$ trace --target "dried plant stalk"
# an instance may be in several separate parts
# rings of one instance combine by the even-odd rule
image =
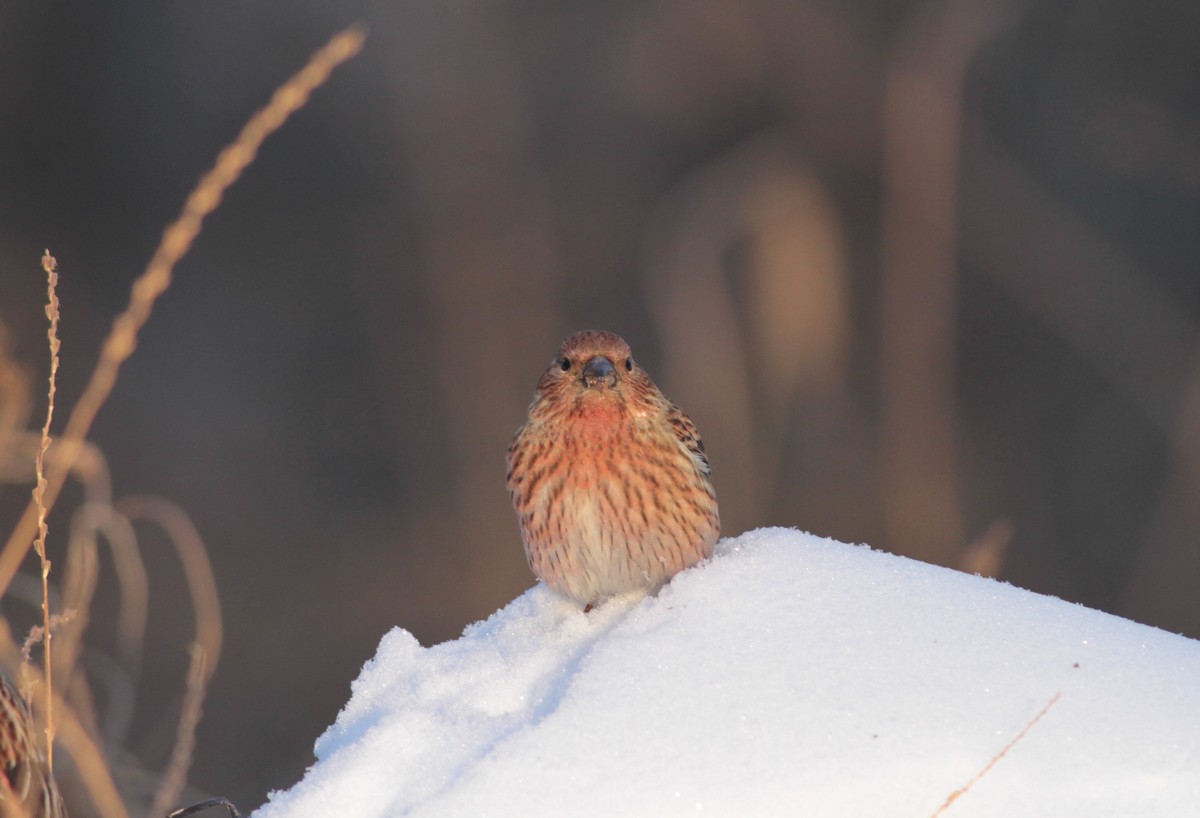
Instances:
[[[71,518],[65,579],[62,584],[65,606],[82,612],[73,629],[60,635],[59,645],[70,644],[75,650],[56,653],[60,673],[71,671],[81,638],[91,618],[87,615],[96,584],[95,566],[98,549],[98,535],[102,534],[109,547],[120,593],[118,618],[116,623],[118,655],[132,676],[140,676],[142,646],[148,617],[149,581],[134,529],[127,518],[108,504],[89,502],[80,507]],[[91,572],[77,573],[87,567]]]
[[[185,693],[179,722],[176,733],[176,742],[156,793],[149,814],[153,816],[163,815],[171,804],[175,802],[185,787],[195,745],[195,735],[202,713],[201,705],[205,696],[207,681],[211,674],[206,670],[205,651],[198,643],[193,643]]]
[[[334,68],[360,52],[366,34],[360,26],[353,26],[333,37],[328,44],[313,55],[308,64],[277,91],[268,104],[251,118],[232,145],[225,149],[188,198],[180,216],[169,226],[143,274],[134,283],[127,309],[116,318],[87,386],[68,419],[48,474],[43,472],[52,416],[59,343],[57,338],[58,302],[55,295],[56,263],[47,251],[42,261],[49,277],[51,369],[48,412],[36,458],[36,485],[32,498],[0,554],[0,596],[8,587],[32,544],[42,561],[43,624],[46,664],[41,680],[46,694],[48,759],[53,746],[56,698],[51,686],[49,593],[48,588],[49,561],[45,558],[46,518],[60,494],[67,476],[88,445],[85,439],[98,412],[111,393],[122,364],[133,354],[139,331],[147,321],[158,297],[170,286],[174,267],[189,250],[205,220],[218,206],[224,194],[255,157],[264,140],[306,103],[312,92],[326,81]],[[101,751],[68,706],[60,701],[62,739],[72,755],[101,815],[127,818],[127,812],[115,788]],[[205,685],[211,673],[206,650],[197,643],[194,649],[178,742],[167,773],[170,779],[179,779],[187,769]],[[208,643],[219,648],[220,634],[219,617],[214,637],[210,619],[200,612]],[[0,619],[0,648],[14,648],[5,623]],[[168,782],[159,796],[167,796],[171,787]],[[28,675],[36,677],[38,672],[30,666]]]
[[[226,191],[254,159],[264,140],[306,103],[312,92],[326,81],[333,69],[360,52],[366,34],[362,26],[353,26],[336,35],[312,57],[307,65],[276,91],[269,103],[251,118],[232,145],[223,150],[215,164],[189,196],[178,219],[169,226],[143,274],[133,284],[129,306],[116,320],[102,348],[100,358],[80,399],[69,417],[60,443],[62,459],[54,458],[44,491],[45,509],[52,508],[98,411],[111,392],[122,364],[133,352],[140,329],[148,319],[157,298],[170,286],[174,266],[188,252],[206,217],[216,209]],[[14,529],[0,556],[0,595],[7,588],[29,548],[37,523],[38,508],[31,502]]]
[[[175,745],[155,797],[151,815],[160,815],[178,798],[186,782],[186,775],[191,764],[195,741],[195,732],[201,716],[201,707],[221,650],[223,628],[216,586],[206,549],[198,532],[185,513],[176,505],[160,498],[141,496],[123,499],[118,505],[118,511],[130,520],[143,519],[155,522],[165,531],[178,554],[185,573],[196,618],[196,634],[191,650],[191,658]]]
[[[52,638],[48,578],[52,563],[46,557],[45,544],[48,527],[46,522],[47,504],[44,497],[47,485],[43,469],[45,454],[50,445],[50,429],[53,415],[60,344],[57,333],[60,314],[56,289],[58,277],[56,260],[46,249],[41,261],[48,278],[48,303],[45,310],[49,323],[48,334],[50,361],[47,413],[35,462],[35,484],[32,503],[36,509],[37,521],[37,537],[33,545],[41,563],[42,601],[43,620],[42,633],[44,665],[45,725],[47,769],[50,775],[53,771],[53,753],[54,733],[51,642]]]
[[[972,787],[988,774],[997,763],[1006,756],[1008,752],[1027,736],[1032,729],[1049,711],[1060,699],[1062,694],[1058,691],[1047,703],[1039,713],[1034,716],[1012,740],[994,756],[988,762],[975,776],[962,787],[952,792],[938,809],[930,818],[936,818],[944,814],[957,799],[968,792]]]
[[[141,495],[124,498],[118,502],[115,511],[131,522],[143,520],[155,523],[165,532],[176,551],[184,571],[196,619],[195,641],[204,652],[206,664],[206,683],[215,669],[222,648],[223,632],[220,605],[215,579],[206,548],[199,533],[186,513],[176,504],[159,497]]]

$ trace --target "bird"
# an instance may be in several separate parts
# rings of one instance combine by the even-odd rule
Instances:
[[[49,768],[45,752],[28,703],[4,676],[0,674],[0,768],[0,816],[7,818],[22,816],[29,818],[66,818],[67,813],[53,775]]]
[[[508,449],[506,479],[529,565],[538,580],[588,610],[612,597],[636,591],[653,595],[677,573],[710,558],[721,531],[710,463],[694,422],[659,390],[647,372],[633,359],[629,345],[619,336],[608,331],[588,330],[568,336],[539,380],[525,420],[515,434]]]

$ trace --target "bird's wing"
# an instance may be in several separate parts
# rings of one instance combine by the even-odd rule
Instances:
[[[0,675],[0,778],[0,816],[23,815],[29,818],[65,818],[66,812],[53,777],[48,770],[45,756],[38,742],[38,731],[25,701],[7,679]],[[17,804],[8,803],[9,798],[16,799]]]
[[[711,476],[711,467],[704,449],[703,443],[695,425],[691,420],[678,406],[671,404],[667,417],[677,439],[688,451],[699,470],[706,476]]]

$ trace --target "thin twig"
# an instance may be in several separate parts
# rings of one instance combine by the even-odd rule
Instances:
[[[951,806],[953,802],[968,791],[979,781],[988,774],[991,770],[1013,747],[1020,742],[1060,699],[1062,694],[1060,692],[1055,694],[1036,716],[1035,715],[1010,742],[986,764],[984,768],[963,786],[950,794],[945,801],[930,818],[938,818]]]
[[[32,503],[37,513],[37,537],[33,545],[41,563],[43,627],[43,655],[44,663],[47,772],[52,775],[54,733],[51,642],[52,637],[48,579],[52,563],[46,557],[45,545],[48,528],[46,521],[48,504],[43,500],[47,484],[43,469],[45,454],[50,445],[50,429],[53,415],[60,344],[57,333],[60,314],[56,288],[58,277],[56,260],[46,249],[41,261],[48,278],[48,303],[45,310],[49,323],[48,334],[50,361],[47,413],[35,462],[36,483],[32,495]]]
[[[264,140],[306,103],[312,92],[326,81],[333,69],[360,52],[366,34],[363,27],[355,25],[334,36],[327,45],[314,54],[309,63],[276,92],[269,103],[251,118],[234,142],[220,154],[213,168],[203,177],[188,198],[180,216],[168,228],[143,274],[134,282],[128,307],[115,321],[90,380],[68,420],[60,442],[62,456],[53,460],[45,489],[45,508],[52,508],[98,412],[112,391],[120,368],[135,349],[138,333],[149,317],[157,298],[170,286],[174,266],[188,252],[206,217],[216,209],[225,193],[255,157]],[[32,502],[26,509],[0,555],[0,595],[7,588],[33,540],[38,510]]]

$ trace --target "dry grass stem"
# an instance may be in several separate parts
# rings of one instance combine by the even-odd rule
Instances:
[[[56,696],[56,705],[59,715],[58,736],[73,761],[99,815],[105,818],[129,818],[128,813],[114,783],[107,761],[101,748],[67,704]]]
[[[119,658],[135,678],[140,674],[141,653],[148,616],[149,581],[133,527],[128,519],[107,503],[87,502],[72,515],[65,580],[63,584],[65,605],[85,612],[89,609],[97,578],[98,541],[97,534],[101,533],[109,546],[120,591],[120,600],[117,623],[117,647]],[[89,618],[84,614],[70,631],[70,639],[76,651],[58,653],[59,667],[68,673]]]
[[[989,773],[992,769],[1012,748],[1018,744],[1061,698],[1062,695],[1060,691],[1053,696],[1037,715],[1036,714],[1007,745],[991,758],[984,768],[961,788],[951,793],[945,801],[930,818],[938,818],[961,796],[967,792],[977,783]]]
[[[119,512],[131,520],[144,519],[154,522],[165,531],[178,554],[186,576],[196,618],[196,637],[191,649],[191,661],[175,744],[154,799],[150,815],[161,815],[178,797],[186,783],[186,775],[191,763],[195,742],[195,732],[201,716],[201,706],[221,650],[223,630],[216,584],[206,550],[199,533],[185,513],[176,505],[160,498],[149,496],[125,498],[118,505]]]
[[[202,714],[202,705],[210,672],[206,670],[205,653],[199,643],[193,643],[184,699],[176,734],[176,741],[148,815],[155,816],[163,815],[171,804],[177,801],[185,786],[195,744],[195,733]]]
[[[196,618],[195,641],[204,652],[206,665],[205,685],[215,671],[222,648],[223,630],[217,586],[205,545],[190,518],[174,503],[155,496],[136,496],[121,499],[117,505],[117,512],[130,521],[145,520],[154,522],[165,531],[176,550],[185,573]]]
[[[305,104],[313,91],[326,81],[333,69],[360,52],[366,34],[360,26],[352,26],[335,36],[310,59],[309,63],[276,92],[268,104],[251,118],[232,145],[223,150],[215,164],[189,196],[178,219],[169,226],[143,274],[133,283],[130,301],[125,311],[117,317],[102,347],[100,358],[82,395],[68,419],[61,441],[63,451],[61,464],[55,463],[47,479],[43,500],[48,511],[52,506],[99,410],[111,392],[122,364],[133,352],[140,329],[148,319],[158,297],[169,287],[174,266],[188,252],[206,217],[214,211],[229,188],[253,160],[264,140]],[[26,509],[0,555],[0,593],[7,588],[27,552],[36,526],[38,509],[31,503]]]
[[[46,521],[47,507],[44,496],[47,484],[43,469],[46,452],[50,445],[50,429],[53,415],[60,344],[57,333],[60,313],[56,289],[58,276],[56,260],[46,250],[42,258],[42,265],[48,277],[48,303],[45,310],[49,323],[48,334],[50,361],[47,413],[35,462],[36,483],[33,492],[32,504],[36,508],[37,524],[37,535],[34,545],[41,567],[43,627],[42,634],[44,664],[47,768],[51,775],[53,771],[53,746],[55,730],[53,715],[53,701],[51,641],[52,635],[48,580],[51,564],[46,556],[45,543],[48,530]]]
[[[778,440],[791,423],[800,395],[837,393],[845,377],[849,319],[847,275],[842,229],[826,189],[806,165],[795,158],[783,131],[768,131],[744,141],[684,180],[667,196],[649,223],[643,250],[648,304],[663,341],[662,383],[670,396],[682,404],[708,405],[703,425],[706,437],[725,441],[722,474],[731,478],[720,484],[722,503],[735,510],[726,523],[733,527],[767,516],[786,464]],[[753,246],[753,260],[741,265],[730,263],[735,250]],[[720,397],[707,387],[712,370],[724,373]]]
[[[110,395],[122,364],[133,354],[139,332],[149,318],[158,297],[170,286],[174,267],[190,249],[206,218],[217,208],[224,194],[254,159],[264,140],[305,104],[313,91],[327,80],[334,68],[361,51],[365,33],[356,25],[335,36],[254,115],[189,196],[179,217],[166,230],[144,273],[133,283],[129,304],[115,320],[82,396],[71,411],[59,440],[48,456],[58,361],[56,263],[47,251],[42,261],[49,278],[51,369],[47,418],[36,451],[34,494],[0,554],[0,595],[7,590],[32,544],[42,562],[42,624],[26,646],[26,655],[36,639],[44,641],[45,671],[21,663],[27,688],[45,690],[42,714],[47,725],[47,758],[51,760],[56,724],[51,714],[58,712],[58,736],[72,757],[98,814],[108,818],[129,818],[104,757],[91,731],[53,688],[50,642],[55,621],[50,614],[48,577],[51,565],[46,556],[47,515],[53,508],[69,473],[76,470],[88,486],[88,504],[72,525],[81,535],[72,537],[67,576],[68,595],[74,600],[91,600],[98,566],[96,532],[103,531],[111,546],[124,593],[119,638],[128,657],[138,654],[146,618],[146,573],[129,520],[111,507],[111,489],[103,459],[88,456],[95,449],[85,440],[99,410]],[[190,763],[203,697],[221,648],[222,632],[215,584],[202,542],[187,517],[174,506],[144,500],[131,504],[136,512],[159,522],[171,537],[182,560],[196,611],[197,627],[176,743],[155,800],[155,813],[161,813],[183,788]],[[19,654],[6,622],[0,618],[0,652],[18,661]],[[87,613],[80,616],[67,643],[68,667],[73,666]]]
[[[22,430],[0,439],[0,445],[6,445],[6,449],[0,450],[0,482],[15,483],[35,482],[34,468],[37,450],[41,441],[40,431],[28,431]],[[104,456],[96,445],[85,441],[76,454],[74,462],[65,466],[81,484],[87,500],[106,503],[111,502],[112,495],[111,478]],[[58,441],[52,440],[45,456],[51,470],[57,468],[62,454]]]

